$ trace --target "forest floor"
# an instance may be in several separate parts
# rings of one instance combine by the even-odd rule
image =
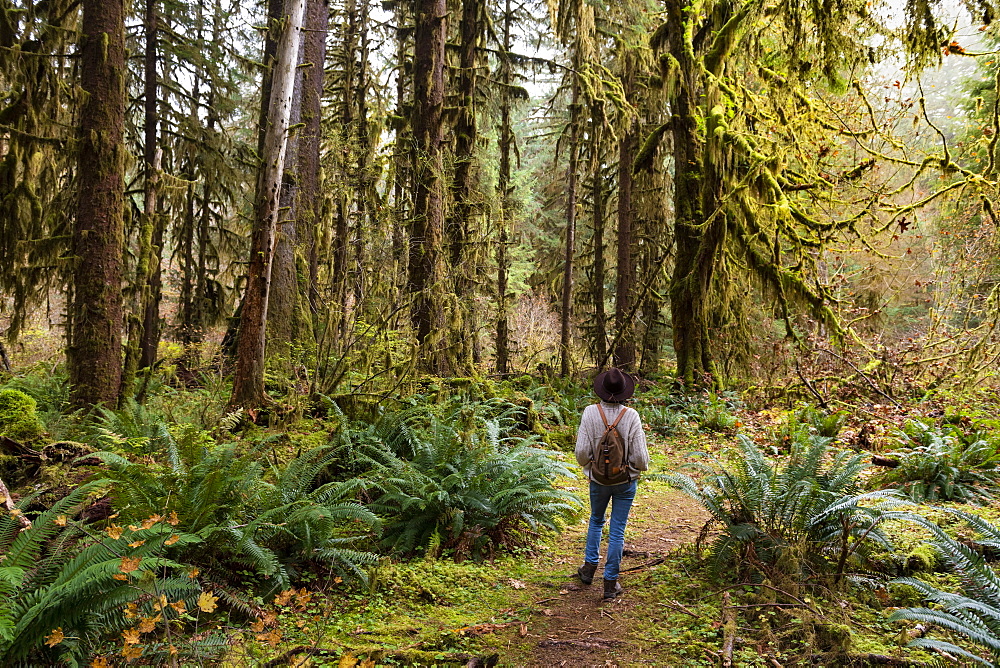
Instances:
[[[518,665],[549,666],[593,666],[659,664],[670,658],[659,651],[650,627],[662,624],[673,612],[649,584],[666,576],[678,580],[677,584],[697,595],[701,587],[676,571],[673,554],[694,544],[707,517],[701,506],[686,496],[662,483],[646,481],[641,485],[629,522],[620,580],[626,592],[614,601],[602,602],[601,566],[592,586],[582,585],[574,573],[581,562],[586,535],[586,517],[560,535],[553,548],[553,556],[538,565],[553,574],[530,583],[539,598],[532,620],[517,632],[525,634],[519,642],[515,640],[500,654],[502,661]]]

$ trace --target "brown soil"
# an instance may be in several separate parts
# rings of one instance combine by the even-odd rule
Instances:
[[[536,611],[529,623],[520,628],[522,648],[530,640],[529,665],[582,667],[639,665],[657,663],[653,656],[643,656],[643,648],[629,639],[642,632],[631,623],[636,606],[649,606],[638,591],[630,591],[630,581],[637,579],[637,574],[656,567],[677,548],[694,542],[708,517],[701,506],[686,496],[662,483],[641,483],[626,533],[625,550],[620,581],[626,592],[614,601],[602,602],[602,563],[591,586],[582,585],[574,573],[582,560],[586,526],[586,518],[563,533],[553,552],[562,555],[578,554],[578,558],[561,556],[554,559],[559,563],[565,562],[565,574],[540,583],[540,598],[534,607]]]

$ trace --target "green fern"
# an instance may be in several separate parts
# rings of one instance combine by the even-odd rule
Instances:
[[[114,482],[110,496],[126,518],[141,518],[156,513],[177,513],[181,528],[204,541],[196,552],[180,550],[178,557],[210,568],[216,566],[239,567],[255,572],[278,587],[287,586],[291,578],[290,570],[298,561],[320,559],[337,567],[344,575],[364,578],[362,566],[374,562],[375,556],[349,548],[365,535],[357,532],[376,528],[379,520],[351,497],[358,488],[358,482],[328,483],[313,490],[314,483],[333,457],[331,448],[325,446],[308,451],[282,468],[272,467],[270,483],[263,462],[268,461],[263,450],[270,444],[262,441],[241,454],[234,444],[189,443],[170,440],[162,457],[166,463],[135,462],[116,453],[104,451],[93,454],[107,465],[106,475]]]
[[[962,593],[944,592],[927,583],[915,578],[898,578],[894,583],[912,586],[922,593],[926,600],[938,607],[913,607],[897,610],[890,615],[889,621],[909,620],[935,625],[967,638],[971,643],[986,650],[989,660],[949,642],[932,638],[919,638],[910,642],[910,646],[937,649],[968,658],[987,665],[1000,664],[1000,577],[978,552],[948,535],[936,525],[925,520],[920,522],[933,533],[933,544],[949,567],[961,577]],[[958,510],[944,509],[963,520],[980,534],[979,544],[995,548],[1000,546],[1000,528],[979,517]]]
[[[369,508],[386,518],[382,544],[403,554],[425,550],[437,543],[457,559],[491,554],[501,549],[525,545],[541,530],[556,528],[562,519],[575,513],[579,505],[573,494],[554,488],[554,479],[573,474],[548,453],[535,447],[535,439],[507,436],[511,429],[504,415],[483,416],[467,409],[456,409],[445,421],[431,414],[411,413],[407,418],[377,427],[383,439],[367,443],[361,454],[372,469],[363,482],[372,498]]]
[[[799,429],[792,444],[789,460],[783,465],[768,458],[754,442],[742,435],[737,436],[739,451],[725,463],[705,453],[696,453],[711,460],[711,465],[697,464],[703,475],[699,481],[686,474],[677,472],[662,477],[702,504],[722,530],[710,549],[712,571],[722,573],[754,566],[768,571],[781,570],[797,579],[804,578],[808,573],[831,572],[838,581],[852,564],[858,566],[874,545],[888,546],[888,540],[879,527],[885,519],[905,516],[893,510],[902,503],[894,491],[861,492],[857,476],[866,466],[863,455],[832,449],[830,440]]]
[[[960,426],[952,425],[939,428],[914,419],[896,433],[897,441],[906,448],[887,454],[901,462],[899,466],[885,473],[882,478],[884,483],[898,488],[915,501],[955,501],[982,505],[990,503],[1000,491],[1000,443],[996,438],[979,432],[965,433]]]
[[[35,518],[30,529],[19,531],[20,526],[9,514],[0,518],[0,598],[5,603],[0,609],[0,662],[4,665],[49,665],[81,662],[104,639],[119,632],[130,624],[124,616],[125,605],[146,595],[144,588],[135,586],[137,581],[156,580],[155,574],[182,566],[176,562],[162,557],[164,539],[176,534],[157,529],[140,529],[115,539],[87,534],[82,527],[71,522],[64,526],[60,516],[72,516],[92,493],[108,484],[107,480],[99,480],[80,487]],[[197,596],[197,584],[186,578],[155,582],[156,592],[167,594],[172,601]],[[130,582],[123,582],[113,576],[120,575],[124,555],[141,558]],[[54,647],[46,647],[44,638],[57,628],[62,628],[67,640]],[[196,537],[178,531],[176,538],[177,544],[189,545],[198,541]],[[31,499],[24,499],[19,506],[25,507]],[[128,543],[144,541],[135,547]]]

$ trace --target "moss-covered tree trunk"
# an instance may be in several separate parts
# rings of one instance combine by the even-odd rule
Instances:
[[[122,278],[124,187],[124,148],[123,144],[126,70],[124,40],[124,8],[122,0],[84,0],[80,66],[82,88],[87,95],[82,109],[79,162],[79,194],[73,238],[73,252],[76,262],[73,279],[72,328],[67,354],[72,400],[78,406],[101,404],[115,405],[119,395],[122,370],[122,329],[123,323]]]
[[[591,288],[594,311],[594,318],[591,326],[594,357],[600,362],[607,359],[608,335],[605,286],[607,270],[605,254],[605,232],[607,208],[606,204],[607,192],[605,188],[602,157],[604,136],[602,127],[604,120],[602,111],[597,104],[592,104],[589,141],[590,161],[589,169],[591,182],[593,243],[594,258],[591,267]]]
[[[668,50],[678,64],[679,81],[671,100],[674,161],[674,207],[675,263],[670,285],[671,313],[678,380],[690,388],[720,383],[713,358],[709,325],[712,315],[712,282],[725,237],[725,216],[718,215],[718,193],[707,172],[705,147],[699,124],[700,106],[709,92],[702,85],[702,63],[695,60],[694,46],[683,29],[687,21],[685,3],[680,0],[667,0],[667,21],[674,23],[668,39]]]
[[[571,336],[575,250],[577,195],[577,177],[580,136],[579,127],[580,106],[579,101],[579,84],[576,79],[576,75],[573,76],[570,118],[566,196],[566,225],[564,243],[564,256],[560,334],[560,352],[561,356],[560,375],[565,378],[571,373]],[[578,45],[574,50],[579,51]]]
[[[319,261],[316,242],[317,226],[321,213],[320,173],[321,103],[323,89],[327,34],[329,25],[329,3],[325,0],[311,0],[307,6],[306,25],[307,31],[303,38],[303,80],[301,110],[301,121],[303,126],[300,132],[298,164],[299,187],[297,195],[297,240],[300,256],[305,264],[305,271],[299,272],[300,292],[308,302],[311,312],[315,313],[318,308],[318,271]]]
[[[633,244],[633,229],[634,219],[632,166],[635,156],[638,128],[638,122],[636,118],[631,122],[621,138],[619,148],[619,184],[617,252],[617,279],[615,297],[616,344],[613,355],[615,367],[633,372],[635,366],[636,354],[634,305],[636,296],[636,275]],[[630,77],[625,89],[629,95],[634,92]]]
[[[497,185],[500,207],[498,224],[499,228],[496,252],[497,276],[496,372],[502,376],[509,373],[510,352],[509,343],[509,322],[508,275],[511,268],[508,249],[512,216],[511,179],[512,174],[511,153],[515,142],[511,120],[512,95],[511,88],[513,78],[511,58],[513,13],[510,0],[505,0],[503,20],[502,54],[500,58],[500,69],[501,91],[499,139],[499,169]]]
[[[280,187],[284,166],[293,88],[306,0],[287,0],[285,17],[273,70],[265,133],[264,148],[255,196],[255,212],[246,290],[243,301],[237,343],[236,367],[233,381],[232,406],[251,407],[260,406],[265,402],[264,385],[264,360],[266,324],[279,209]]]
[[[411,318],[418,342],[418,366],[424,371],[447,376],[451,371],[444,338],[445,328],[445,275],[443,241],[445,190],[443,150],[444,134],[443,116],[445,97],[444,71],[447,13],[446,0],[417,0],[415,7],[415,32],[413,78],[414,100],[411,124],[416,152],[414,168],[415,194],[410,238],[408,291],[412,300]]]

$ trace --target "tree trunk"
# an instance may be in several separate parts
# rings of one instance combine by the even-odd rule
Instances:
[[[674,197],[675,217],[675,263],[670,285],[671,311],[678,380],[690,388],[716,384],[717,376],[710,345],[709,321],[712,280],[724,234],[724,223],[719,215],[710,224],[705,218],[715,210],[712,202],[705,199],[706,191],[702,141],[699,134],[696,112],[701,94],[697,71],[684,48],[682,35],[674,35],[670,49],[680,64],[683,79],[672,99],[674,164],[683,167],[676,169]],[[671,2],[669,14],[682,26],[680,2]],[[706,202],[713,208],[705,209]]]
[[[469,265],[474,259],[468,252],[472,235],[472,219],[478,212],[473,198],[479,178],[475,149],[477,137],[476,109],[475,100],[477,85],[483,9],[482,0],[463,0],[460,33],[457,113],[453,128],[455,139],[454,157],[455,171],[452,187],[452,214],[448,219],[449,271],[453,279],[452,285],[459,311],[452,317],[459,322],[448,335],[456,340],[457,353],[454,357],[457,363],[456,373],[467,373],[471,370],[474,357],[476,333],[474,312],[476,301],[469,293],[473,286],[476,268]]]
[[[501,98],[500,119],[498,193],[500,202],[499,225],[499,235],[496,253],[497,269],[497,296],[498,310],[496,332],[496,371],[502,376],[509,373],[509,326],[508,275],[510,264],[508,253],[509,233],[512,203],[511,198],[511,152],[514,142],[513,130],[510,117],[511,109],[511,97],[510,88],[512,81],[510,51],[512,47],[512,36],[511,27],[513,20],[511,0],[505,0],[505,10],[503,24],[503,52],[500,59],[502,93]]]
[[[445,0],[417,0],[415,16],[414,77],[414,99],[412,125],[416,150],[415,179],[415,200],[410,240],[409,267],[409,292],[413,300],[411,316],[419,347],[419,366],[423,371],[447,376],[450,371],[443,336],[445,324],[444,301],[444,283],[445,279],[443,251],[444,200],[445,196],[443,146],[444,69],[447,11]]]
[[[297,209],[300,180],[300,128],[290,131],[287,141],[279,204],[275,251],[271,275],[270,295],[267,317],[267,344],[266,357],[279,363],[286,371],[290,369],[293,342],[301,343],[300,336],[303,332],[298,322],[299,292],[296,263],[296,249],[299,244],[298,222],[299,214]],[[317,14],[317,5],[323,6],[322,0],[307,0],[303,23],[306,29],[299,43],[289,118],[289,128],[300,126],[304,96],[306,55],[305,50],[309,38],[314,38],[309,22],[310,17]]]
[[[566,197],[566,229],[562,297],[561,330],[560,344],[561,360],[560,375],[566,378],[570,372],[570,348],[572,307],[573,273],[575,254],[575,243],[578,153],[579,149],[579,85],[573,73],[572,98],[570,114],[569,163],[568,167]]]
[[[305,5],[305,0],[287,0],[286,18],[279,41],[272,76],[262,161],[256,189],[255,213],[246,291],[244,296],[237,343],[237,355],[231,406],[254,407],[264,404],[264,359],[266,326],[281,184],[284,165],[293,88]]]
[[[638,121],[634,120],[630,125],[620,142],[617,254],[617,278],[615,307],[616,337],[617,342],[614,352],[614,366],[627,371],[634,371],[636,355],[634,316],[633,304],[635,299],[636,281],[635,263],[633,253],[633,225],[634,221],[632,164],[634,160],[637,141]],[[626,84],[626,90],[629,94],[634,88]]]
[[[150,262],[148,269],[148,285],[143,296],[143,322],[139,368],[152,367],[156,360],[160,333],[160,319],[159,310],[162,294],[161,259],[164,230],[164,218],[157,215],[159,170],[158,149],[158,97],[157,64],[158,54],[157,43],[158,35],[157,0],[147,0],[145,20],[146,40],[144,59],[144,147],[143,155],[145,174],[144,213],[152,231]]]
[[[81,63],[81,85],[86,94],[81,116],[79,167],[79,198],[73,237],[73,250],[76,260],[72,314],[72,339],[67,351],[72,401],[77,406],[103,404],[114,407],[119,396],[122,368],[122,271],[125,150],[123,144],[125,89],[124,9],[122,0],[83,0]]]
[[[593,212],[593,235],[594,257],[592,268],[592,291],[594,306],[594,316],[592,340],[594,344],[593,351],[597,360],[605,360],[607,355],[607,316],[605,308],[605,287],[606,273],[605,250],[605,228],[606,208],[604,183],[602,171],[601,151],[603,138],[601,127],[602,120],[598,109],[592,108],[590,141],[591,145],[590,168],[592,188]]]
[[[318,257],[316,239],[316,227],[320,216],[321,198],[319,183],[320,176],[321,102],[323,88],[326,39],[329,25],[329,4],[324,0],[310,0],[305,21],[307,30],[304,36],[303,58],[304,62],[301,113],[302,126],[298,143],[298,167],[299,183],[297,209],[297,240],[302,257],[306,259],[307,268],[300,293],[307,298],[312,314],[318,310]]]

